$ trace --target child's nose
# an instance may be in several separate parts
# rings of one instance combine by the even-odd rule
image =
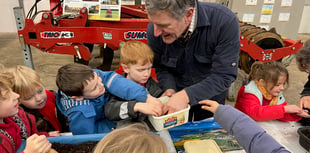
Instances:
[[[41,95],[37,94],[35,96],[35,100],[38,101],[40,101],[42,99]]]

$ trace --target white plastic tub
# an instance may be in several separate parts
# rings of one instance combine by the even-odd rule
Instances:
[[[188,107],[185,109],[173,113],[158,117],[151,115],[148,116],[148,118],[151,123],[155,129],[155,130],[159,131],[171,128],[176,126],[181,125],[188,122],[188,118],[190,106],[189,104]],[[160,98],[161,101],[165,104],[168,99],[166,98]]]

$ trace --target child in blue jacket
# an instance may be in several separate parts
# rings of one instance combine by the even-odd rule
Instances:
[[[56,83],[59,89],[57,94],[56,103],[61,112],[68,117],[69,127],[70,131],[75,135],[82,134],[89,134],[110,132],[115,125],[113,122],[106,119],[104,113],[104,104],[110,99],[110,93],[123,99],[144,102],[146,101],[161,104],[159,100],[151,96],[144,87],[133,82],[119,75],[112,71],[103,71],[96,69],[92,69],[86,65],[78,64],[68,64],[61,67],[58,71],[56,78]],[[156,105],[160,110],[162,105]]]

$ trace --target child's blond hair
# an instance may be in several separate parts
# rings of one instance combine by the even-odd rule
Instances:
[[[10,94],[9,93],[11,92],[4,92],[7,91],[11,91],[12,89],[13,84],[13,80],[14,76],[12,74],[3,72],[4,71],[1,71],[0,76],[0,100],[7,100],[5,99],[9,98]]]
[[[33,94],[35,88],[44,86],[37,72],[32,69],[25,66],[19,65],[16,66],[12,68],[8,68],[6,71],[13,74],[14,78],[15,78],[13,84],[13,91],[19,94],[21,99],[23,99],[32,94]]]
[[[150,133],[146,125],[139,123],[137,124],[133,124],[113,131],[106,136],[99,142],[95,148],[94,153],[168,153],[167,148],[165,143],[162,138],[154,134]]]
[[[132,64],[136,64],[139,62],[143,62],[140,64],[144,65],[148,63],[153,63],[154,55],[154,54],[151,48],[146,44],[142,42],[138,41],[127,41],[121,48],[120,55],[122,64],[127,64],[125,65]]]

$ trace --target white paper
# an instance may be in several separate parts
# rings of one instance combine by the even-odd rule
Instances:
[[[246,5],[257,5],[257,0],[246,0]]]
[[[274,4],[275,2],[275,0],[264,0],[264,3],[267,4]]]
[[[91,20],[100,20],[119,21],[120,19],[121,5],[120,1],[104,0],[64,0],[63,5],[63,14],[78,14],[81,8],[86,7],[88,11],[88,19]]]
[[[293,0],[282,0],[281,2],[281,6],[292,6],[292,4]]]
[[[278,20],[281,21],[289,21],[290,13],[279,13],[279,17]]]
[[[270,23],[271,21],[272,15],[261,15],[260,19],[260,23]]]
[[[254,18],[255,14],[251,14],[245,13],[247,14],[243,14],[243,16],[242,21],[245,22],[254,22]]]

